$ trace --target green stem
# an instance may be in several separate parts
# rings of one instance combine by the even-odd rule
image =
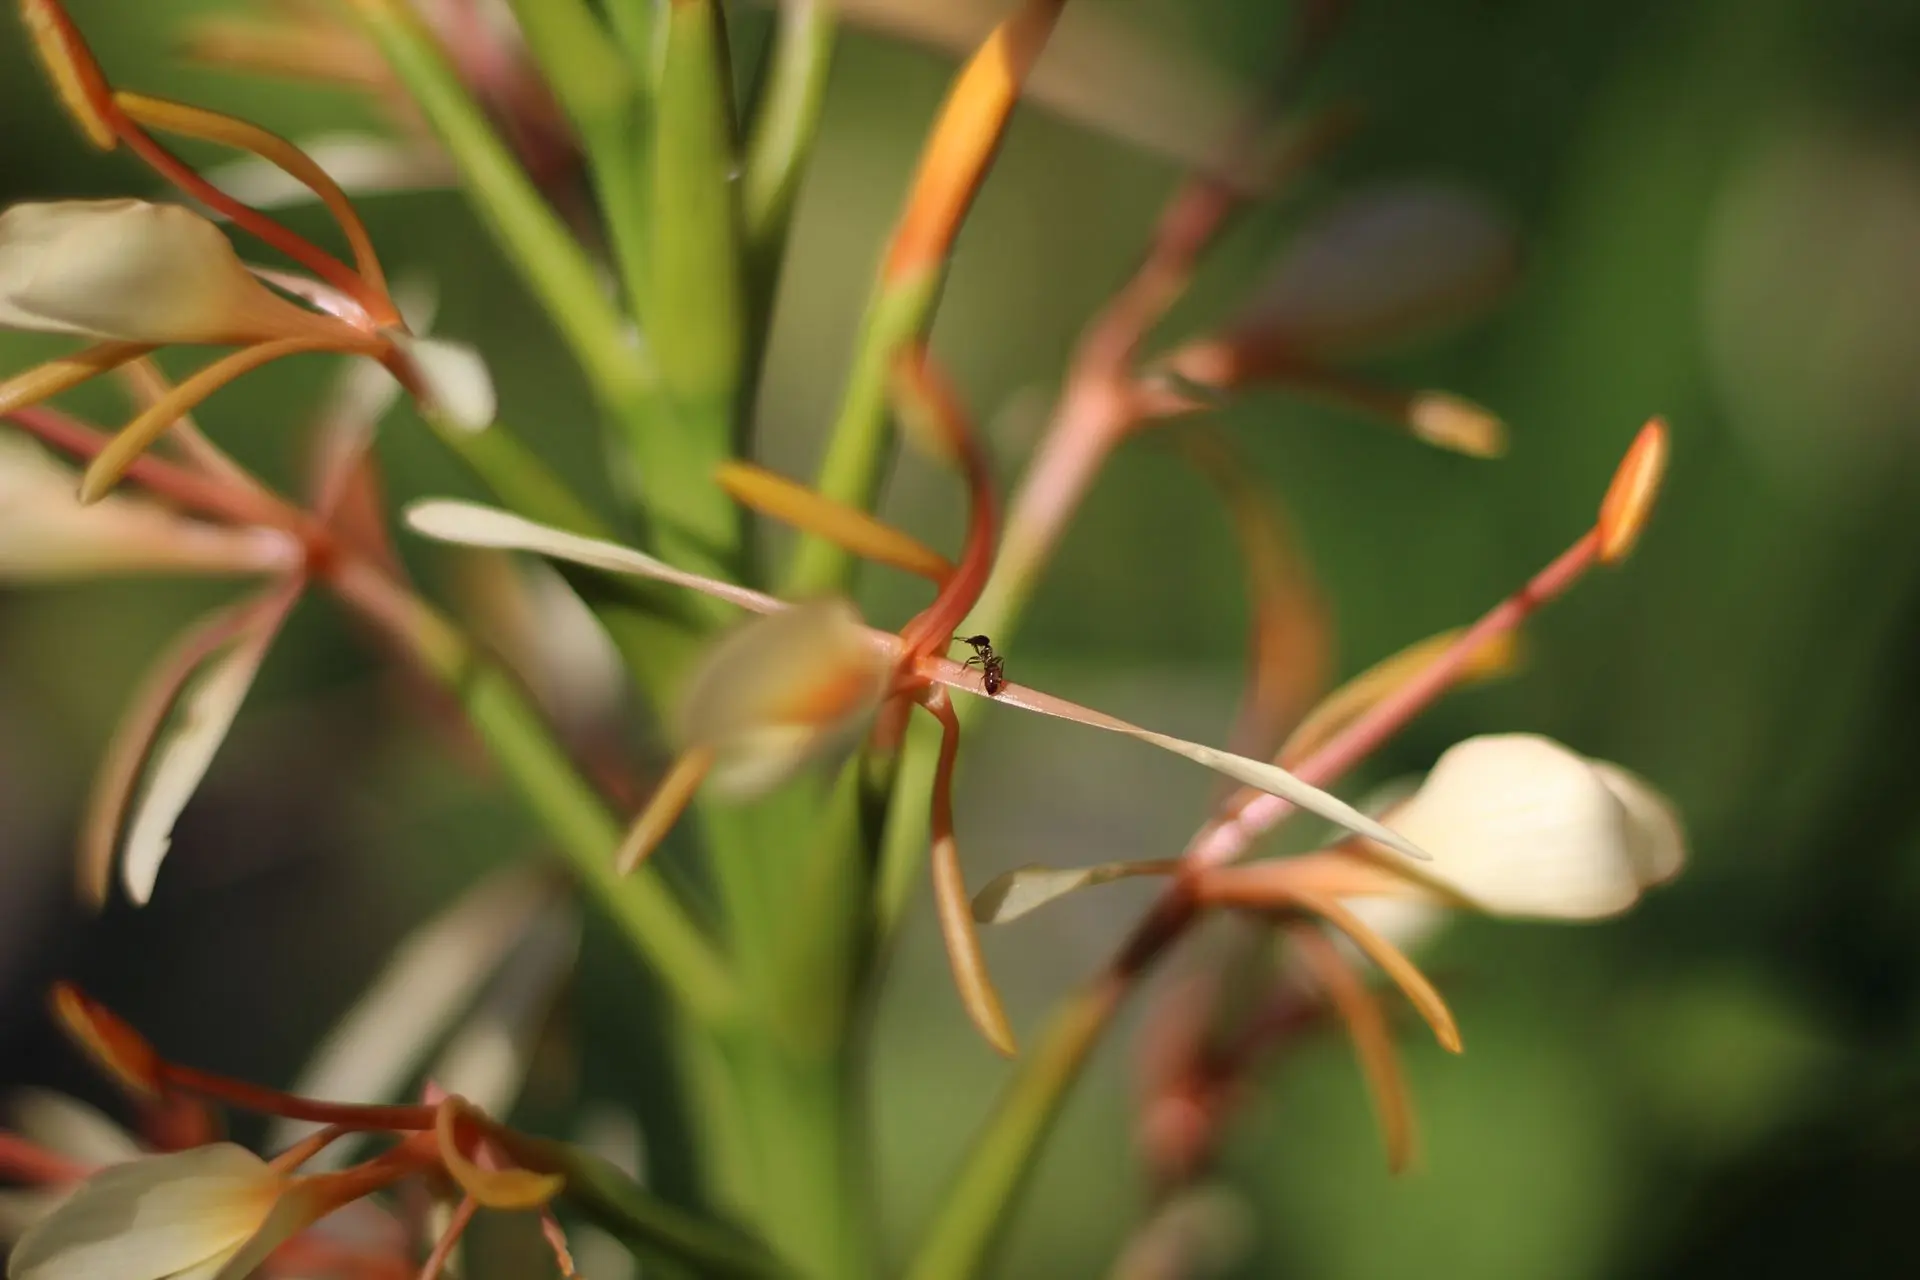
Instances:
[[[837,12],[832,0],[786,0],[780,6],[768,82],[756,114],[744,168],[742,206],[749,256],[761,278],[776,275],[795,203],[819,125],[838,26]]]
[[[674,407],[673,423],[628,419],[630,443],[646,491],[649,517],[666,533],[731,560],[742,542],[740,512],[713,479],[718,465],[734,453],[744,354],[744,297],[729,76],[720,17],[715,0],[673,0],[666,16],[660,79],[654,98],[654,128],[649,151],[648,294],[641,304],[664,386]]]
[[[547,83],[583,137],[624,128],[637,90],[635,80],[613,38],[584,0],[510,0],[510,5],[527,44]]]
[[[906,1280],[966,1280],[981,1275],[1036,1162],[1038,1151],[1059,1113],[1062,1102],[1116,1011],[1127,985],[1110,973],[1069,997],[1056,1012],[1036,1047],[1023,1059],[1019,1071],[975,1141],[958,1176],[905,1272]]]
[[[354,0],[368,31],[459,167],[470,201],[575,351],[602,401],[618,411],[653,393],[655,378],[617,309],[607,299],[593,263],[541,195],[448,64],[442,52],[409,7],[394,0]]]
[[[842,504],[867,509],[874,505],[890,446],[887,401],[892,362],[903,346],[924,331],[930,321],[944,272],[937,271],[877,285],[864,318],[856,353],[816,487],[823,495]],[[816,595],[844,589],[852,576],[853,556],[822,537],[802,536],[786,584],[787,595]]]
[[[399,639],[455,696],[503,772],[541,822],[584,889],[598,901],[659,976],[663,985],[699,1023],[724,1028],[739,1014],[739,991],[724,961],[654,870],[647,867],[624,879],[615,873],[612,855],[622,834],[611,813],[579,774],[519,685],[481,655],[445,617],[367,564],[355,561],[342,565],[331,581],[340,595]]]

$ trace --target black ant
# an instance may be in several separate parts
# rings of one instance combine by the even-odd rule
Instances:
[[[955,637],[956,642],[967,644],[976,652],[963,663],[964,667],[979,667],[982,672],[984,692],[990,697],[995,696],[1005,687],[1006,681],[1003,658],[994,652],[990,639],[985,634],[965,637]]]

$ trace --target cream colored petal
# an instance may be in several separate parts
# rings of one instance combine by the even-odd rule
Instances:
[[[1596,760],[1595,771],[1627,810],[1630,828],[1629,852],[1643,888],[1662,884],[1676,877],[1684,867],[1687,855],[1685,830],[1677,810],[1670,801],[1639,776],[1615,764]]]
[[[505,1116],[519,1100],[538,1047],[565,982],[573,971],[581,942],[578,910],[570,902],[551,902],[496,976],[492,985],[428,1071],[429,1078],[452,1094],[457,1094],[489,1114]]]
[[[280,531],[259,528],[235,529],[188,518],[157,503],[119,494],[85,507],[76,500],[79,473],[55,461],[34,444],[18,436],[0,435],[0,580],[43,582],[146,572],[227,573],[272,573],[297,566],[302,553],[297,541]]]
[[[1441,756],[1417,794],[1394,814],[1395,827],[1434,854],[1431,864],[1402,863],[1407,875],[1439,884],[1493,914],[1569,919],[1598,918],[1622,912],[1636,901],[1642,888],[1630,848],[1634,833],[1627,810],[1590,762],[1549,739],[1530,734],[1469,738]]]
[[[285,1185],[258,1157],[236,1145],[220,1143],[117,1165],[87,1180],[59,1209],[29,1230],[12,1253],[8,1280],[160,1280],[233,1251],[253,1235],[272,1211]]]
[[[354,1103],[394,1102],[426,1064],[428,1057],[552,903],[551,882],[527,868],[513,868],[486,878],[406,937],[375,981],[330,1032],[291,1087],[296,1094]],[[282,1149],[319,1126],[282,1120],[269,1129],[268,1150]],[[321,1169],[336,1164],[343,1142],[307,1166]]]
[[[246,344],[274,338],[338,335],[346,330],[336,322],[306,311],[273,294],[250,275],[217,225],[185,207],[131,200],[24,203],[0,213],[0,324],[15,328],[131,342]]]
[[[122,875],[130,899],[143,905],[150,897],[161,866],[170,849],[173,826],[205,776],[226,737],[298,590],[288,587],[279,601],[264,609],[232,647],[207,663],[181,700],[178,723],[170,727],[156,744],[147,768],[145,786],[129,811],[123,848]]]
[[[123,1163],[140,1157],[144,1151],[127,1131],[101,1111],[66,1095],[43,1089],[26,1089],[13,1097],[7,1109],[14,1129],[23,1136],[52,1151],[90,1165],[109,1165]]]
[[[786,776],[815,750],[824,748],[863,721],[879,702],[891,670],[891,662],[874,646],[852,605],[840,600],[810,601],[754,620],[730,633],[713,647],[688,682],[678,721],[683,744],[712,746],[720,752],[711,776],[714,784],[739,795],[764,790]]]
[[[476,432],[490,426],[496,417],[497,399],[487,366],[474,348],[456,342],[388,332],[412,368],[417,388],[423,398],[425,409],[463,431]]]
[[[64,1187],[49,1189],[37,1187],[30,1189],[12,1189],[0,1190],[0,1245],[9,1245],[21,1238],[33,1226],[47,1217],[70,1197],[71,1191]]]

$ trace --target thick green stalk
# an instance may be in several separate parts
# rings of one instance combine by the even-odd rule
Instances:
[[[637,91],[636,81],[612,35],[584,0],[510,0],[511,7],[529,48],[546,81],[583,138],[624,128]]]
[[[710,452],[703,483],[676,497],[676,506],[661,514],[714,541],[737,537],[738,512],[711,482],[713,467],[733,452],[744,349],[744,296],[730,80],[718,7],[713,0],[672,0],[667,16],[659,84],[654,99],[654,132],[650,154],[651,295],[642,302],[662,379],[677,408],[681,427]]]
[[[836,7],[832,0],[786,0],[780,6],[768,80],[753,123],[742,180],[742,208],[749,258],[759,279],[776,274],[807,160],[817,135],[838,25]]]
[[[584,889],[603,906],[637,952],[650,963],[667,991],[701,1024],[724,1028],[740,1014],[740,991],[721,956],[650,867],[623,879],[614,871],[612,855],[622,834],[611,813],[580,775],[516,681],[484,658],[445,617],[368,566],[351,562],[339,572],[334,583],[343,596],[385,624],[454,695],[502,771],[534,813]]]
[[[353,0],[365,26],[461,170],[465,190],[482,219],[570,343],[602,401],[619,413],[652,396],[656,382],[640,348],[632,341],[625,320],[607,298],[591,259],[566,229],[486,119],[411,8],[397,0]]]

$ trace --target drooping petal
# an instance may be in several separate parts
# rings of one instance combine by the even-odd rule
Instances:
[[[13,1252],[8,1269],[9,1280],[162,1280],[232,1252],[255,1234],[272,1211],[287,1184],[254,1154],[232,1144],[221,1143],[145,1158],[107,1169],[91,1178],[55,1212],[28,1231]]]
[[[1678,869],[1681,847],[1674,813],[1645,784],[1621,771],[1603,775],[1599,766],[1547,738],[1520,734],[1470,738],[1442,755],[1418,792],[1392,815],[1395,824],[1435,854],[1431,864],[1403,864],[1404,873],[1446,889],[1484,910],[1501,915],[1565,919],[1597,919],[1627,910],[1649,883]]]
[[[973,897],[972,910],[975,921],[986,924],[1004,924],[1020,918],[1060,898],[1084,889],[1126,878],[1173,874],[1181,865],[1176,861],[1117,862],[1078,868],[1058,869],[1035,865],[1018,868],[994,879]]]
[[[297,338],[352,342],[359,336],[346,326],[278,298],[248,272],[217,225],[184,207],[128,199],[19,204],[0,214],[0,327],[139,343],[245,344],[274,339]]]
[[[204,664],[193,687],[182,696],[177,722],[157,739],[148,758],[145,787],[128,812],[121,873],[130,899],[141,905],[149,899],[161,865],[169,851],[173,826],[200,784],[224,740],[283,621],[299,594],[299,584],[276,588],[226,652]]]

